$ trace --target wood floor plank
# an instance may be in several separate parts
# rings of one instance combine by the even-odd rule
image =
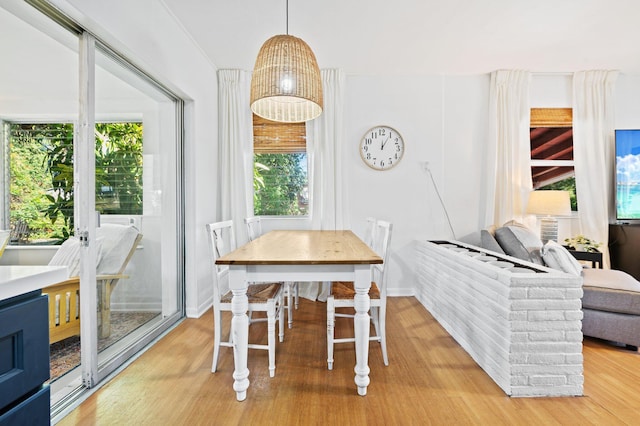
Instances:
[[[353,379],[355,358],[353,345],[336,345],[334,371],[326,368],[325,304],[301,300],[300,309],[295,312],[293,329],[285,329],[285,342],[277,344],[276,377],[269,378],[267,351],[249,351],[250,385],[246,401],[237,402],[232,387],[233,357],[231,349],[222,347],[217,373],[211,373],[213,319],[210,312],[198,319],[187,319],[111,381],[95,393],[62,420],[60,425],[85,424],[194,424],[365,424],[369,425],[454,424],[464,425],[489,424],[501,425],[538,424],[633,424],[640,413],[640,354],[593,339],[585,339],[583,352],[585,361],[585,396],[557,398],[509,398],[415,299],[416,298],[389,298],[387,329],[390,366],[384,367],[378,344],[372,342],[369,359],[371,383],[366,397],[358,397]],[[266,340],[265,325],[252,325],[250,339]],[[345,334],[353,329],[348,319],[338,319],[336,333]]]

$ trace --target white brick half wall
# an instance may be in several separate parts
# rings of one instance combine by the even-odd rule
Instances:
[[[418,257],[418,282],[416,296],[435,318],[478,364],[508,395],[521,397],[576,396],[583,395],[583,368],[581,319],[582,278],[545,268],[504,255],[500,255],[456,241],[436,243],[421,240],[417,245]],[[480,252],[538,272],[534,273],[514,272],[469,255],[469,251]]]

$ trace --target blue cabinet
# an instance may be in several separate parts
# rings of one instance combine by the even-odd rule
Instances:
[[[49,378],[48,299],[39,290],[5,300],[0,302],[0,426],[9,425],[33,425],[50,424],[50,402],[48,385],[44,384]]]

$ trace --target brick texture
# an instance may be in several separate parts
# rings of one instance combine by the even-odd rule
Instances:
[[[448,332],[504,391],[507,395],[521,397],[583,396],[583,366],[581,320],[582,278],[534,265],[508,256],[490,255],[515,264],[536,269],[538,273],[517,273],[488,263],[466,254],[432,242],[417,242],[418,276],[417,296],[420,301]],[[483,252],[484,250],[458,242],[450,242],[463,248]]]

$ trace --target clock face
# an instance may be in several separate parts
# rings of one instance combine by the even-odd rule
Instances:
[[[388,126],[376,126],[367,131],[361,140],[359,149],[362,160],[370,167],[376,170],[387,170],[397,165],[402,158],[405,148],[402,136],[394,129]]]

